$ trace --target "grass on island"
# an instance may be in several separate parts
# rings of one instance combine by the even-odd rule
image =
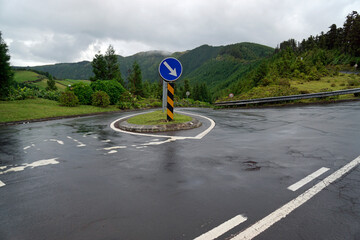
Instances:
[[[184,123],[192,120],[192,118],[188,116],[180,114],[175,113],[174,116],[174,120],[168,122],[166,119],[166,111],[164,114],[162,110],[156,111],[135,116],[127,120],[128,123],[142,125],[161,125],[165,124]]]
[[[74,107],[68,107],[60,106],[58,102],[39,98],[35,98],[37,99],[33,99],[10,101],[0,101],[0,122],[6,122],[28,120],[44,118],[52,117],[87,114],[103,112],[116,111],[120,110],[115,106],[109,106],[105,108],[96,107],[88,105],[81,105]]]

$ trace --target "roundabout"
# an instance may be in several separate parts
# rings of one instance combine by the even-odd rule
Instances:
[[[128,120],[136,116],[144,114],[144,112],[130,115],[117,119],[110,124],[110,128],[115,131],[135,135],[139,135],[153,137],[159,137],[170,138],[174,140],[183,139],[201,139],[212,130],[215,126],[215,122],[211,119],[207,117],[201,115],[190,113],[177,111],[177,113],[186,114],[187,116],[191,115],[191,120],[189,121],[178,123],[146,125],[129,123]]]

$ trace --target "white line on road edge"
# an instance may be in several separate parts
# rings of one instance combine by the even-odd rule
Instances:
[[[247,240],[251,239],[255,237],[261,233],[266,230],[274,224],[284,218],[294,210],[309,200],[325,188],[348,172],[357,166],[360,162],[360,155],[358,157],[335,172],[330,175],[320,182],[309,189],[305,192],[273,212],[267,216],[260,220],[231,239],[232,240]]]
[[[195,240],[211,240],[217,238],[233,228],[246,221],[247,219],[248,218],[242,215],[238,215],[233,218],[216,227],[208,232],[203,234],[200,236],[194,239]]]
[[[328,168],[323,167],[318,170],[302,179],[288,187],[289,190],[293,191],[297,191],[297,190],[313,180],[329,170],[329,168]]]
[[[2,187],[6,185],[7,184],[3,183],[0,179],[0,187]]]
[[[141,113],[139,113],[126,116],[118,119],[114,121],[110,124],[110,127],[115,131],[130,134],[143,136],[156,137],[156,138],[160,137],[165,138],[169,138],[175,141],[175,140],[192,139],[201,139],[212,130],[215,126],[215,122],[211,119],[207,117],[191,113],[186,113],[187,114],[200,117],[207,119],[211,123],[209,127],[204,131],[194,137],[178,136],[160,135],[143,133],[139,133],[126,131],[119,129],[115,127],[115,123],[126,118],[128,118],[141,114],[145,113],[143,112]],[[175,111],[178,112],[180,113],[180,111]],[[185,113],[185,112],[181,112],[181,113]]]

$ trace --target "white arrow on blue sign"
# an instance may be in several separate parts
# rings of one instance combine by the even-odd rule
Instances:
[[[170,82],[175,81],[180,78],[181,75],[183,70],[182,66],[179,60],[175,59],[177,58],[168,57],[163,60],[162,61],[159,66],[159,73],[162,78],[166,81]]]

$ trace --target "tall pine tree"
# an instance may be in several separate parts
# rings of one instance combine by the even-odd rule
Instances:
[[[5,99],[9,96],[12,83],[13,79],[13,73],[10,66],[10,56],[8,53],[8,48],[2,37],[1,31],[0,33],[0,99]]]
[[[99,80],[116,80],[122,84],[123,86],[124,84],[123,79],[122,79],[120,70],[117,57],[115,54],[115,51],[112,45],[109,45],[109,46],[104,56],[100,51],[94,57],[92,62],[93,72],[95,76],[90,79],[94,81]]]
[[[133,64],[132,69],[128,78],[128,85],[130,86],[130,90],[133,95],[144,97],[145,95],[142,80],[142,75],[140,67],[136,61]]]

